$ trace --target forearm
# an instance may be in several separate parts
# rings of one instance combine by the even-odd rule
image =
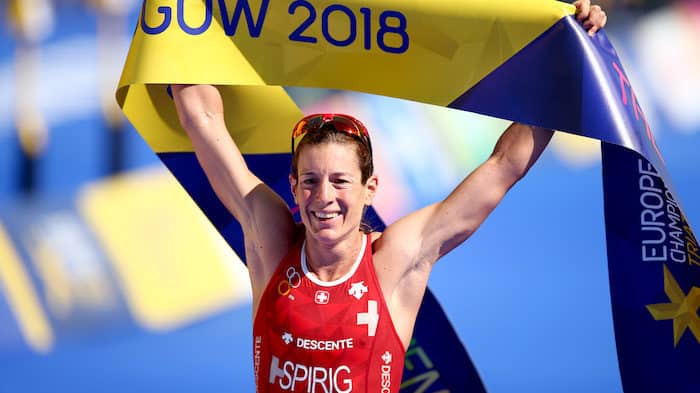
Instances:
[[[428,259],[433,261],[448,252],[471,236],[501,201],[511,187],[526,174],[542,153],[553,135],[553,131],[537,127],[533,127],[519,123],[512,123],[500,137],[490,158],[465,178],[445,200],[436,204],[427,220],[423,237],[428,240],[426,244],[435,244]]]
[[[201,161],[217,161],[234,169],[238,169],[248,172],[247,167],[240,151],[229,134],[225,124],[222,99],[216,87],[209,85],[174,85],[173,89],[175,102],[180,123],[192,142],[195,152]],[[216,158],[216,160],[211,160],[207,158]]]
[[[219,198],[236,217],[240,221],[247,221],[244,197],[261,183],[249,170],[241,153],[229,134],[224,121],[223,104],[221,97],[216,87],[208,85],[173,85],[174,98],[180,122],[191,141],[198,160]]]
[[[514,122],[504,132],[499,139],[489,160],[504,166],[508,174],[513,177],[515,181],[523,177],[539,158],[551,139],[554,131],[539,127],[534,127],[520,123]]]

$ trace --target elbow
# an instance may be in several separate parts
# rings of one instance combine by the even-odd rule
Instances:
[[[194,86],[188,85],[173,85],[173,96],[180,124],[186,131],[207,128],[215,121],[218,116],[223,116],[223,109],[219,99],[214,96],[219,94],[213,86],[199,85]]]
[[[182,112],[179,117],[181,125],[187,132],[194,130],[207,129],[214,122],[217,115],[216,113],[203,107],[191,107]]]
[[[512,185],[522,179],[528,172],[531,165],[518,161],[514,160],[507,155],[501,152],[494,152],[488,160],[489,165],[492,166],[494,172],[504,183]]]
[[[515,123],[506,130],[497,143],[489,160],[499,167],[499,171],[517,181],[524,177],[539,158],[551,139],[554,132],[551,130],[538,127],[534,127],[519,123]]]

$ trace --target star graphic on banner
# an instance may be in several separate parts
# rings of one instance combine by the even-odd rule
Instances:
[[[651,304],[646,306],[649,311],[655,320],[673,320],[674,338],[674,347],[676,347],[685,330],[689,328],[700,344],[700,318],[698,315],[698,308],[700,308],[700,288],[693,286],[686,296],[668,268],[664,264],[664,290],[671,303],[663,303]]]

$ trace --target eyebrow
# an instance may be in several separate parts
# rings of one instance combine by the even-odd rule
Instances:
[[[330,177],[339,176],[354,177],[353,173],[347,172],[335,172],[330,174]],[[301,172],[299,175],[300,177],[305,176],[318,176],[318,173],[313,171],[309,171],[305,172]]]

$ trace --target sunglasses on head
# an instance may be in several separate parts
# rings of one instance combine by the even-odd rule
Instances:
[[[294,155],[295,149],[306,134],[316,132],[330,128],[336,131],[345,133],[357,138],[366,146],[369,151],[370,157],[372,156],[372,149],[368,131],[364,125],[357,119],[348,115],[327,113],[325,114],[313,114],[305,117],[298,122],[294,128],[292,134],[292,155]]]

